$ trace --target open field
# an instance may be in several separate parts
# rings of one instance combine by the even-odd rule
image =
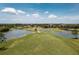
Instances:
[[[60,37],[55,35],[50,32],[52,31],[48,31],[48,32],[34,33],[28,35],[24,37],[20,38],[7,41],[7,43],[3,43],[2,46],[3,44],[6,48],[4,50],[0,50],[0,54],[13,54],[11,55],[15,54],[13,55],[20,54],[26,54],[29,55],[27,54],[34,55],[42,55],[40,54],[47,55],[49,54],[54,55],[66,55],[64,54],[70,55],[70,54],[74,55],[79,54],[79,40],[77,39],[65,39],[64,37]]]

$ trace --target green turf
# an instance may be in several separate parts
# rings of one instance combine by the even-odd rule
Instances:
[[[43,32],[39,33],[34,33],[21,38],[7,41],[7,44],[6,42],[4,46],[9,49],[1,50],[0,49],[0,54],[9,54],[14,55],[19,54],[23,55],[21,54],[25,55],[23,54],[27,55],[25,54],[30,55],[69,55],[73,54],[74,55],[79,54],[79,40],[77,39],[66,39],[63,37],[59,37],[55,35],[50,33],[51,32]]]

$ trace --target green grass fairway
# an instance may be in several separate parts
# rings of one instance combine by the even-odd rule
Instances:
[[[79,54],[79,40],[77,39],[66,39],[62,37],[55,36],[55,35],[48,32],[43,32],[39,33],[34,33],[24,37],[18,39],[10,40],[6,43],[8,44],[5,43],[5,47],[9,49],[1,50],[0,49],[0,54],[6,54],[17,55],[15,54],[21,55],[19,54],[23,55],[21,54],[25,55],[23,54],[28,55],[68,55],[73,54],[74,55]]]

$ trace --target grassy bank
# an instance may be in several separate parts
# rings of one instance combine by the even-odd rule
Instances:
[[[4,50],[0,50],[0,54],[36,54],[34,55],[42,54],[46,54],[44,55],[49,54],[54,54],[58,55],[65,54],[75,54],[73,55],[78,54],[79,54],[79,40],[77,39],[66,39],[62,37],[59,37],[55,35],[50,33],[51,32],[43,32],[39,33],[34,33],[21,38],[7,41],[7,43],[5,43],[5,47],[8,48]]]

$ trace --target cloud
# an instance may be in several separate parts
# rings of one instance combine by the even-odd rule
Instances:
[[[1,12],[7,13],[18,14],[25,14],[25,12],[21,10],[18,10],[14,8],[7,7],[7,8],[2,9]]]
[[[21,10],[17,10],[17,13],[23,14],[27,13]]]
[[[1,12],[8,13],[10,13],[17,14],[16,9],[12,8],[5,8],[1,10]]]
[[[55,18],[57,18],[57,16],[52,14],[48,15],[49,20],[50,19]]]
[[[43,13],[47,14],[50,12],[46,11]]]
[[[31,12],[27,12],[26,14],[26,12],[22,10],[18,10],[14,8],[5,8],[1,10],[0,10],[2,13],[0,15],[0,24],[2,21],[2,23],[6,22],[4,23],[8,22],[6,23],[10,22],[9,23],[11,22],[16,23],[14,22],[19,23],[78,23],[79,21],[79,15],[76,15],[74,16],[75,15],[71,16],[73,15],[69,16],[62,16],[64,15],[59,16],[54,14],[50,14],[49,11],[39,12],[41,11],[38,12],[35,10]],[[6,13],[11,13],[16,15],[6,14],[7,15],[2,14],[3,12]],[[17,15],[20,14],[22,15]],[[51,19],[51,20],[50,21],[50,19]]]
[[[65,19],[68,20],[79,20],[79,15],[74,15],[76,16],[62,16],[57,18],[63,20]]]
[[[28,17],[31,15],[27,14],[25,15]]]
[[[41,16],[37,13],[35,13],[31,15],[36,18],[40,17]]]

